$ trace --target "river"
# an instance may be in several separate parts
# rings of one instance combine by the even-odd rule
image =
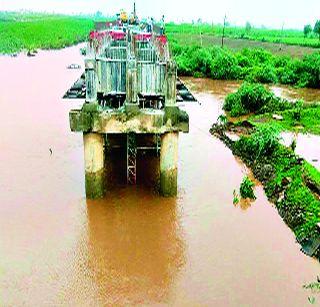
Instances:
[[[200,306],[302,306],[308,304],[309,293],[301,286],[315,280],[319,269],[319,263],[301,253],[291,230],[285,225],[272,204],[268,202],[261,186],[256,187],[257,200],[248,206],[233,206],[233,190],[238,189],[243,177],[248,171],[241,161],[237,160],[223,144],[209,134],[208,130],[221,111],[221,103],[225,95],[236,87],[232,82],[215,82],[215,88],[199,87],[193,80],[195,94],[201,104],[185,102],[184,107],[190,115],[190,133],[180,135],[179,156],[178,198],[160,198],[147,187],[119,187],[109,192],[105,199],[97,201],[86,201],[84,191],[84,169],[82,135],[69,132],[68,111],[82,102],[62,100],[63,94],[82,72],[65,68],[71,63],[83,63],[77,46],[59,51],[41,51],[34,59],[21,55],[16,58],[0,57],[0,90],[0,230],[0,306],[95,306],[145,304],[150,305]]]

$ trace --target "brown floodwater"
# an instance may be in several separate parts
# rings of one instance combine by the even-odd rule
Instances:
[[[95,306],[143,304],[147,305],[204,306],[305,306],[311,294],[302,288],[304,284],[315,280],[319,270],[319,263],[301,253],[292,232],[284,223],[273,206],[268,202],[261,186],[256,187],[257,200],[251,204],[233,206],[233,190],[238,189],[243,176],[249,172],[223,144],[207,132],[220,113],[222,97],[236,86],[231,82],[215,83],[214,89],[195,89],[195,94],[201,103],[183,103],[190,116],[190,134],[180,135],[179,154],[178,198],[167,198],[158,197],[150,188],[141,186],[133,187],[119,186],[110,191],[104,200],[86,201],[84,191],[84,169],[82,136],[69,131],[68,111],[82,102],[61,100],[62,95],[82,71],[65,69],[69,63],[83,63],[77,46],[60,51],[42,52],[32,59],[22,55],[16,58],[0,57],[0,132],[0,306]]]
[[[230,92],[235,92],[239,88],[243,81],[231,81],[217,80],[198,78],[194,78],[190,77],[186,78],[184,76],[183,80],[185,80],[189,86],[191,90],[198,92],[203,92],[210,93],[222,99]],[[290,86],[282,85],[271,85],[267,86],[278,96],[287,99],[292,100],[303,99],[307,103],[320,102],[320,89],[302,88],[295,88]]]
[[[296,142],[296,146],[295,151],[298,155],[303,157],[307,161],[314,166],[320,170],[320,136],[316,135],[289,132],[285,132],[281,134],[281,138],[282,138],[281,142],[287,146],[291,146],[290,145],[294,139]]]

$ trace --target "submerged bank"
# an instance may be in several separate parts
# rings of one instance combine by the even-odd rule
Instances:
[[[302,246],[305,253],[320,259],[320,172],[303,159],[295,154],[296,144],[295,139],[288,148],[280,143],[280,128],[292,130],[297,125],[307,130],[308,132],[319,129],[319,123],[318,114],[320,110],[319,105],[304,105],[302,101],[292,102],[278,97],[261,85],[244,83],[236,92],[228,95],[224,101],[223,108],[233,116],[246,115],[250,120],[229,122],[226,116],[220,116],[217,123],[212,126],[210,132],[221,140],[232,150],[233,154],[240,157],[252,170],[255,177],[262,182],[268,199],[274,203],[285,222],[294,232]],[[235,132],[240,139],[233,140],[226,132]],[[277,124],[271,122],[277,120]],[[262,114],[257,116],[254,114]]]

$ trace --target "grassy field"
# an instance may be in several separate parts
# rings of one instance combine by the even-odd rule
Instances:
[[[86,40],[88,33],[93,27],[93,22],[91,19],[82,17],[74,17],[59,15],[50,15],[27,13],[29,14],[9,13],[0,13],[0,54],[8,54],[17,53],[23,50],[44,49],[56,49],[75,44]]]
[[[276,43],[266,42],[237,38],[224,38],[224,46],[229,49],[237,52],[242,50],[245,48],[249,48],[253,49],[260,48],[264,49],[270,52],[275,55],[286,56],[291,56],[297,58],[301,58],[306,55],[314,53],[317,49],[310,47],[306,47],[294,45],[289,45]],[[169,34],[169,40],[185,46],[199,45],[204,47],[221,46],[221,37],[205,34],[201,36],[201,39],[199,34],[176,33],[173,35]]]
[[[304,36],[303,30],[276,30],[260,28],[252,28],[248,31],[243,27],[232,27],[228,26],[225,30],[225,37],[233,39],[251,40],[264,43],[267,42],[280,45],[281,44],[310,47],[315,48],[320,48],[320,39],[312,32],[306,39]],[[207,38],[204,40],[210,41],[209,37],[222,37],[223,27],[220,25],[198,24],[175,24],[171,23],[166,25],[166,32],[170,38],[180,39],[184,39],[187,34],[188,38],[193,37],[195,41],[200,41],[200,34]]]

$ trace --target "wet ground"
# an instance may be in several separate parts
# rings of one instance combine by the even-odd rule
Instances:
[[[98,201],[86,201],[84,193],[84,175],[82,135],[69,132],[68,110],[81,103],[62,101],[61,97],[81,72],[65,68],[71,63],[82,63],[78,47],[73,47],[61,51],[41,52],[33,59],[22,56],[16,58],[0,57],[0,79],[0,129],[1,133],[0,142],[0,303],[6,306],[89,306],[147,304],[167,304],[179,306],[305,306],[311,294],[302,288],[303,284],[314,281],[319,273],[319,263],[301,253],[292,233],[266,198],[261,186],[256,187],[257,200],[249,206],[233,206],[233,190],[238,188],[247,170],[223,144],[209,134],[208,130],[221,112],[221,103],[225,94],[234,89],[233,82],[216,84],[214,88],[193,88],[200,103],[184,103],[190,117],[190,134],[180,135],[179,158],[178,197],[166,199],[158,196],[151,189],[142,187],[119,187],[109,192],[105,199]]]

